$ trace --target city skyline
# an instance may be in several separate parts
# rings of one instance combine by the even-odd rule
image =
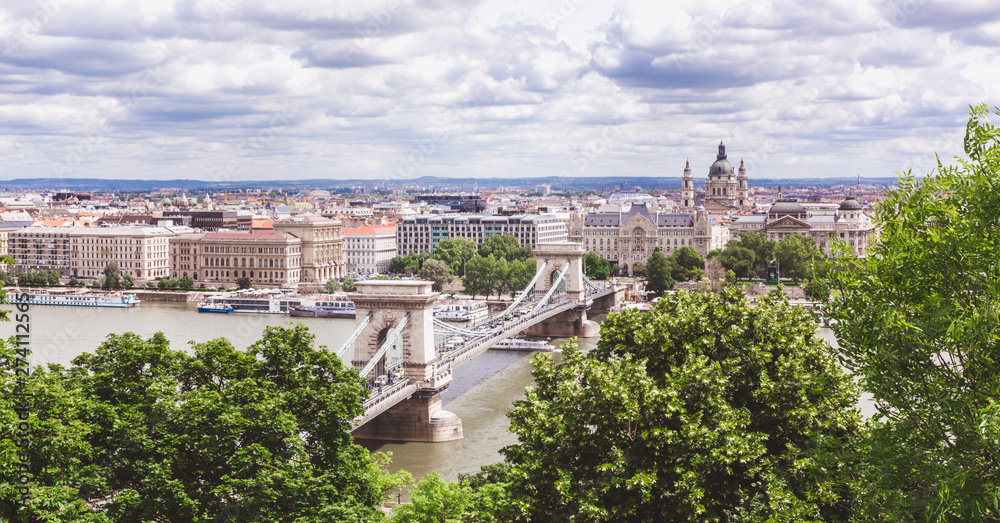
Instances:
[[[999,79],[1000,10],[987,1],[812,2],[807,10],[794,2],[621,2],[566,0],[545,3],[517,2],[382,1],[317,7],[310,2],[291,0],[277,4],[254,0],[92,2],[84,0],[41,0],[0,8],[1,150],[0,179],[43,177],[69,178],[186,179],[234,183],[266,179],[414,179],[424,176],[484,178],[629,176],[680,177],[687,159],[696,179],[703,179],[722,139],[734,164],[744,158],[750,179],[885,178],[897,171],[930,172],[936,151],[946,161],[960,152],[969,105],[982,102]]]

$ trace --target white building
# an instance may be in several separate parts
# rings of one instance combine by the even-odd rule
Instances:
[[[739,234],[747,231],[762,232],[770,239],[779,242],[789,234],[798,233],[811,237],[826,254],[830,254],[831,240],[837,238],[842,240],[858,255],[863,256],[876,230],[872,219],[864,213],[862,204],[850,195],[842,201],[836,210],[809,209],[793,199],[781,199],[772,205],[766,214],[757,214],[740,216],[732,223],[731,228],[734,239],[738,238]]]
[[[147,280],[169,276],[169,238],[186,231],[190,228],[142,227],[29,227],[10,232],[10,255],[17,261],[13,269],[18,272],[34,269],[59,272],[61,276],[91,278],[102,274],[106,265],[111,262],[117,263],[122,273],[129,273],[137,280]]]
[[[564,242],[568,239],[566,223],[555,216],[546,214],[538,215],[495,216],[483,214],[461,215],[447,214],[445,215],[425,215],[406,218],[397,224],[397,253],[402,256],[410,253],[431,252],[440,240],[450,238],[464,238],[473,239],[479,248],[487,236],[500,234],[511,234],[517,239],[520,246],[535,248],[538,244]]]
[[[387,272],[389,263],[396,254],[396,225],[368,225],[355,228],[346,228],[342,230],[345,240],[345,252],[348,271],[361,274],[377,274]]]

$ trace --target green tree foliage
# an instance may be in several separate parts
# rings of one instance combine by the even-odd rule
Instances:
[[[410,491],[411,502],[397,507],[393,512],[390,523],[433,523],[455,521],[463,521],[461,517],[469,500],[470,490],[457,483],[443,481],[437,472],[433,472],[417,483],[416,488]]]
[[[486,258],[492,255],[498,260],[508,261],[507,262],[517,259],[523,260],[533,257],[533,250],[529,247],[520,247],[518,241],[513,235],[507,234],[500,234],[487,236],[479,250],[479,255]]]
[[[819,265],[821,267],[827,257],[811,237],[797,233],[788,235],[775,246],[774,253],[782,274],[793,279],[796,283],[813,275]]]
[[[461,274],[463,268],[463,264],[477,254],[476,242],[474,240],[465,238],[448,238],[440,241],[435,245],[434,253],[434,257],[446,263],[449,269],[452,274]]]
[[[825,280],[821,278],[812,278],[803,288],[804,294],[812,300],[824,302],[828,300],[830,295],[829,287]]]
[[[495,291],[499,294],[506,279],[509,268],[507,263],[492,256],[487,257],[477,256],[466,262],[466,275],[463,279],[463,284],[466,294],[470,294],[474,297],[479,295],[488,296]]]
[[[335,278],[330,278],[324,285],[324,290],[328,293],[334,293],[340,289],[340,285]]]
[[[182,290],[189,290],[193,289],[195,283],[193,278],[188,275],[183,275],[178,281],[178,288]]]
[[[718,259],[724,268],[733,272],[736,278],[743,279],[749,279],[754,275],[754,271],[756,260],[756,255],[753,250],[745,247],[736,242],[730,242],[725,249],[718,249],[709,253],[708,257]]]
[[[437,292],[442,291],[444,284],[449,283],[452,278],[448,265],[443,261],[435,259],[428,259],[423,265],[419,272],[419,278],[433,282],[432,289]]]
[[[673,287],[674,281],[670,275],[670,268],[666,256],[664,256],[659,247],[655,247],[653,252],[649,257],[646,269],[647,274],[645,286],[646,291],[652,292],[661,297],[665,292]]]
[[[252,287],[252,283],[249,277],[240,277],[236,279],[237,289],[248,289]]]
[[[353,278],[347,277],[343,279],[343,283],[342,287],[345,292],[357,292],[357,286]]]
[[[44,286],[49,284],[49,277],[46,271],[38,269],[32,269],[19,273],[17,276],[17,285],[27,285]]]
[[[897,186],[877,208],[876,223],[882,228],[864,258],[857,257],[841,241],[830,274],[838,298],[828,305],[846,367],[860,376],[865,388],[872,394],[880,416],[869,445],[865,473],[860,479],[868,520],[999,521],[1000,517],[1000,307],[1000,199],[1000,129],[991,124],[1000,113],[983,105],[972,107],[964,142],[965,155],[951,168],[939,162],[936,172],[918,179],[904,172]]]
[[[847,521],[854,505],[844,455],[849,455],[861,428],[856,389],[818,336],[809,312],[789,304],[779,292],[770,293],[753,309],[738,289],[730,287],[717,294],[682,292],[661,299],[650,313],[626,312],[608,315],[597,348],[583,355],[573,343],[565,345],[561,363],[544,354],[534,359],[536,384],[508,415],[519,442],[502,450],[512,468],[507,492],[524,521]]]
[[[512,294],[522,290],[529,283],[536,273],[537,267],[537,261],[534,257],[524,260],[514,260],[507,264],[507,277],[505,281],[505,286],[503,290]]]
[[[309,521],[379,521],[385,492],[410,479],[407,474],[390,475],[384,471],[384,456],[372,456],[346,433],[352,418],[361,413],[364,381],[330,352],[313,348],[313,336],[300,324],[291,328],[267,327],[262,338],[245,351],[238,351],[225,338],[195,345],[188,351],[172,350],[161,333],[144,340],[135,334],[110,335],[97,351],[76,357],[71,368],[53,365],[46,370],[37,367],[27,384],[33,399],[28,421],[36,428],[27,451],[34,473],[29,508],[17,514],[13,501],[16,493],[8,478],[17,477],[12,431],[16,414],[9,401],[0,405],[0,466],[5,483],[0,484],[1,520],[114,522]],[[0,360],[7,371],[13,360],[11,349],[3,346]],[[3,373],[5,398],[14,384],[13,373]]]
[[[589,252],[584,255],[584,272],[586,276],[592,280],[607,280],[611,273],[611,268],[609,263],[606,259],[602,258],[591,252]]]
[[[4,271],[0,271],[0,285],[4,285],[9,286],[13,285],[18,281],[12,276]]]
[[[390,273],[397,274],[402,274],[413,275],[418,273],[425,261],[432,256],[428,253],[411,253],[404,256],[395,256],[390,262],[387,269]]]
[[[104,282],[102,288],[112,290],[121,288],[121,272],[117,262],[108,262],[103,270]]]
[[[67,285],[70,287],[82,287],[83,283],[75,277],[71,277]]]
[[[60,274],[56,271],[52,271],[48,273],[46,283],[51,286],[57,286],[61,285],[60,280]]]
[[[754,258],[752,274],[763,273],[771,259],[774,257],[774,248],[777,243],[768,238],[766,233],[750,231],[740,233],[739,239],[734,242],[730,242],[727,246],[739,246],[751,250],[754,254]]]

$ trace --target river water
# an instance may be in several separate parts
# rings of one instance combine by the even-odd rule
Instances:
[[[93,352],[108,334],[130,331],[146,337],[162,331],[174,348],[184,348],[191,342],[202,342],[221,337],[228,338],[235,347],[244,349],[258,339],[266,326],[284,325],[293,320],[305,324],[316,336],[316,343],[336,350],[353,329],[354,319],[294,318],[284,315],[250,314],[198,314],[194,303],[143,302],[139,307],[127,309],[66,307],[32,307],[30,311],[31,366],[53,363],[70,365],[73,358],[84,352]],[[525,388],[533,383],[531,372],[532,353],[487,351],[471,361],[456,368],[451,386],[442,395],[443,407],[463,420],[464,439],[446,443],[388,443],[369,441],[360,441],[368,449],[393,453],[390,470],[408,470],[416,479],[437,470],[445,480],[455,480],[460,473],[478,472],[480,466],[501,461],[500,448],[516,443],[516,436],[507,431],[509,423],[505,415],[516,400],[523,399]],[[14,333],[14,322],[0,324],[0,335],[6,337]],[[581,350],[586,351],[596,346],[597,338],[579,340]],[[836,343],[831,330],[821,328],[820,335],[829,342]],[[601,315],[590,318],[600,322],[605,318]],[[558,346],[565,341],[556,339],[551,344]],[[862,403],[863,410],[871,410]]]
[[[293,320],[305,324],[316,337],[316,343],[337,349],[354,328],[354,319],[292,318],[286,315],[252,314],[198,314],[194,303],[143,302],[140,306],[130,309],[37,306],[30,308],[31,350],[30,362],[32,366],[54,363],[69,366],[73,358],[84,352],[93,352],[109,334],[131,331],[146,337],[159,331],[164,333],[173,348],[185,348],[191,342],[202,342],[221,337],[227,338],[236,348],[246,348],[258,339],[266,326],[284,325]],[[487,351],[471,361],[456,368],[451,386],[442,395],[443,407],[463,419],[464,440],[443,443],[386,443],[371,441],[359,442],[370,449],[391,452],[393,456],[390,470],[407,470],[418,478],[437,470],[445,479],[454,480],[459,473],[479,471],[480,466],[500,461],[499,448],[516,442],[516,436],[507,432],[508,422],[505,415],[512,407],[512,401],[524,398],[524,389],[532,383],[530,363],[533,353]],[[14,322],[0,324],[0,335],[7,337],[14,333]],[[580,340],[581,349],[586,350],[596,346],[597,338]],[[556,346],[567,340],[552,340]]]

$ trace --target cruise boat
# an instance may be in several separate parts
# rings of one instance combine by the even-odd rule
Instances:
[[[140,302],[135,294],[114,293],[110,294],[101,294],[66,292],[62,293],[56,292],[47,292],[29,293],[13,292],[11,296],[11,303],[16,304],[26,303],[32,305],[74,306],[83,307],[99,307],[128,308],[137,306]]]
[[[544,340],[529,340],[521,338],[512,337],[502,340],[489,349],[502,350],[525,351],[543,351],[548,352],[555,349]]]
[[[433,312],[434,318],[439,320],[456,322],[475,321],[487,318],[489,312],[488,307],[485,302],[477,301],[460,301],[462,302],[445,303],[436,305]]]
[[[313,301],[303,301],[298,305],[290,307],[289,312],[291,316],[296,317],[342,318],[355,319],[357,312],[354,304],[346,294],[336,294],[325,299]]]
[[[292,307],[300,305],[302,300],[281,290],[265,289],[263,290],[244,290],[208,297],[198,307],[198,312],[222,312],[213,309],[219,309],[226,306],[230,306],[233,312],[242,313],[288,314]]]
[[[214,304],[210,302],[202,302],[198,304],[198,312],[217,313],[230,313],[234,312],[233,307],[228,304]]]

